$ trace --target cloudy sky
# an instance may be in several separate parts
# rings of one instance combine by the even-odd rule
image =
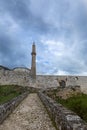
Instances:
[[[73,74],[82,75],[87,75],[87,0],[0,0],[0,65],[6,66],[10,68],[19,67],[19,66],[23,67],[27,67],[30,68],[31,66],[31,48],[33,40],[36,44],[37,52],[37,73],[40,74],[62,74],[62,75],[66,74],[75,75]]]

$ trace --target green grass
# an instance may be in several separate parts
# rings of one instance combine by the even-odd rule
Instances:
[[[0,104],[2,104],[6,102],[7,102],[15,97],[16,97],[22,93],[24,92],[24,88],[16,85],[0,85]]]
[[[78,114],[81,118],[87,122],[87,95],[85,94],[77,94],[79,95],[75,96],[69,98],[65,100],[66,99],[62,99],[57,97],[56,100],[57,102],[62,104],[64,106]]]

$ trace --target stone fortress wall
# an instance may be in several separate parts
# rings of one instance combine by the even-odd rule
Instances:
[[[66,84],[66,88],[68,86],[74,86],[78,85],[81,86],[81,91],[85,93],[87,93],[87,76],[63,76],[47,75],[37,75],[36,79],[37,80],[33,82],[33,80],[30,75],[30,69],[24,68],[16,68],[11,70],[5,67],[0,66],[0,83],[1,85],[6,84],[15,84],[23,86],[27,86],[39,88],[43,88],[43,89],[47,88],[58,87],[59,85],[59,81],[63,80],[63,82],[64,80]]]
[[[25,68],[19,68],[9,69],[1,66],[0,69],[0,83],[1,85],[6,84],[15,84],[24,86],[28,86],[31,80],[30,75],[30,70]]]
[[[38,81],[40,86],[41,84],[43,88],[55,87],[59,86],[59,81],[64,80],[66,84],[66,88],[68,86],[80,86],[81,87],[81,91],[84,93],[87,93],[87,76],[69,76],[65,75],[67,76],[62,76],[48,75],[38,75],[37,77],[37,81]]]

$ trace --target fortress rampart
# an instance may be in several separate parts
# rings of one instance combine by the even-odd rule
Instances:
[[[58,87],[59,85],[59,83],[62,79],[65,83],[67,88],[67,86],[79,86],[81,87],[81,91],[85,93],[87,93],[87,76],[63,76],[47,75],[38,75],[36,76],[36,80],[34,83],[33,80],[30,74],[30,70],[26,68],[16,68],[11,70],[4,67],[0,67],[0,82],[1,86],[3,84],[16,84],[18,85],[32,87],[41,88],[45,89],[46,88]]]

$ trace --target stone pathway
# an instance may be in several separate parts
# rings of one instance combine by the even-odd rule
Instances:
[[[51,121],[44,107],[36,93],[32,94],[28,94],[30,95],[23,101],[22,102],[14,111],[3,123],[4,124],[0,125],[0,130],[55,130],[54,126],[53,126]]]

